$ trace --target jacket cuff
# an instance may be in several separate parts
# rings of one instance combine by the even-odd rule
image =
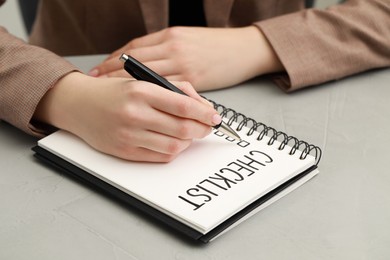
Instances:
[[[0,88],[2,93],[0,93],[0,118],[17,127],[31,135],[40,136],[51,131],[50,127],[43,127],[31,122],[34,113],[39,102],[49,89],[54,86],[57,81],[64,76],[73,71],[79,71],[76,67],[64,59],[47,50],[27,44],[23,41],[7,33],[5,29],[0,27],[0,52],[1,58],[0,65]]]

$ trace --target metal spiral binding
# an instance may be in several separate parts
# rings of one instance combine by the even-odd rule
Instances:
[[[284,150],[286,146],[292,147],[291,148],[288,154],[293,155],[298,151],[302,152],[299,157],[302,161],[306,158],[308,154],[313,154],[316,160],[316,164],[317,166],[322,156],[322,152],[319,147],[298,139],[296,137],[287,135],[286,133],[279,131],[260,122],[255,121],[255,120],[222,105],[218,104],[215,101],[205,98],[212,103],[215,109],[219,112],[221,116],[228,119],[227,123],[230,127],[234,121],[238,123],[236,131],[240,131],[244,126],[249,128],[247,135],[249,136],[253,134],[258,133],[257,140],[262,140],[266,136],[270,137],[270,138],[267,144],[272,146],[276,140],[280,143],[278,150]]]

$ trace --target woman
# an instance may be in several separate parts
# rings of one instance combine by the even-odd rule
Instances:
[[[37,16],[29,41],[29,45],[10,35],[4,29],[0,30],[1,69],[0,118],[5,120],[31,134],[42,135],[49,133],[53,126],[73,132],[98,150],[129,160],[168,161],[189,146],[192,140],[207,135],[211,126],[221,121],[219,115],[199,97],[188,83],[176,83],[193,98],[173,95],[149,83],[153,91],[145,91],[145,82],[130,81],[117,59],[122,52],[130,54],[169,80],[188,81],[199,91],[231,86],[256,76],[273,72],[275,81],[284,90],[289,91],[343,77],[366,70],[390,65],[390,8],[388,0],[351,0],[324,10],[304,9],[304,0],[263,1],[247,0],[162,1],[142,0],[83,1],[79,0],[40,0]],[[112,53],[103,63],[98,65],[89,72],[90,76],[79,73],[76,68],[55,54],[62,55]]]

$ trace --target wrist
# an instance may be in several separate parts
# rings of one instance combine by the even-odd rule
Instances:
[[[272,46],[265,35],[261,30],[261,29],[255,26],[251,26],[247,28],[249,32],[249,29],[252,36],[252,43],[253,49],[252,47],[253,52],[252,54],[255,59],[257,64],[255,65],[256,71],[257,76],[269,73],[277,72],[285,70],[280,60]]]
[[[89,86],[85,84],[89,77],[79,72],[72,72],[59,79],[57,82],[52,88],[48,90],[39,103],[34,114],[33,119],[52,126],[69,131],[73,130],[72,128],[75,124],[71,122],[75,119],[71,116],[74,115],[74,110],[77,110],[80,105],[80,99],[84,87],[79,86]]]

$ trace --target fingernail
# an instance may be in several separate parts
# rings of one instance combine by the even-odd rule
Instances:
[[[94,77],[95,77],[99,75],[99,73],[98,69],[93,69],[87,73],[89,74],[87,75]]]
[[[221,123],[222,119],[220,115],[219,114],[215,114],[214,116],[213,114],[212,123],[215,125],[219,125]]]

